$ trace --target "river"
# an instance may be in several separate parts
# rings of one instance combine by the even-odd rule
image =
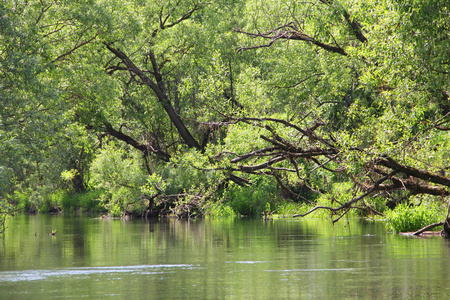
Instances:
[[[98,219],[87,216],[59,215],[18,215],[9,220],[5,237],[0,240],[0,299],[64,299],[68,298],[115,299],[361,299],[447,299],[450,294],[450,286],[447,279],[450,268],[450,242],[440,237],[414,238],[387,233],[382,222],[355,220],[342,220],[334,227],[328,220],[302,219],[288,219],[269,220],[240,218],[212,220],[133,220],[129,221]],[[57,229],[55,237],[48,234]]]

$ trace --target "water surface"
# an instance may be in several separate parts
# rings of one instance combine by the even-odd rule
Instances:
[[[19,215],[10,220],[5,238],[0,241],[0,299],[23,299],[100,298],[123,299],[132,297],[138,299],[387,299],[446,299],[450,293],[447,277],[450,266],[450,242],[439,237],[414,238],[385,233],[384,223],[369,221],[343,221],[333,227],[327,220],[284,219],[267,221],[254,219],[193,220],[129,221],[96,219],[85,216]],[[48,236],[54,229],[58,231],[55,236]]]

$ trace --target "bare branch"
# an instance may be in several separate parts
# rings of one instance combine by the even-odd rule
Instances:
[[[294,192],[282,182],[282,181],[276,173],[272,173],[273,176],[276,180],[280,186],[281,187],[287,191],[288,193],[297,198],[301,198],[304,201],[310,204],[312,204],[312,202],[307,199],[299,194],[298,194]]]
[[[180,117],[176,112],[167,96],[161,74],[156,72],[158,71],[156,59],[151,57],[152,63],[154,69],[156,82],[152,80],[138,67],[134,63],[124,52],[117,48],[113,48],[110,44],[104,43],[104,44],[108,49],[110,51],[126,65],[130,72],[138,76],[142,82],[144,84],[150,87],[156,95],[160,104],[161,104],[171,120],[173,125],[177,128],[179,134],[186,144],[190,147],[201,149],[201,147],[195,139],[182,121]]]
[[[326,209],[335,212],[345,209],[351,208],[351,205],[363,199],[375,191],[381,183],[387,180],[397,173],[397,171],[394,171],[389,174],[378,180],[373,186],[373,187],[363,194],[345,203],[338,207],[334,207],[318,206],[312,209],[304,214],[299,214],[292,216],[295,217],[303,217],[313,212],[318,209]]]
[[[41,10],[38,16],[38,17],[35,22],[36,26],[39,23],[45,13],[50,9],[53,4],[54,3],[48,4],[50,5],[45,6],[43,2],[41,0]]]
[[[444,225],[444,222],[439,222],[437,223],[431,224],[427,226],[426,226],[419,230],[411,234],[412,235],[416,236],[419,235],[424,232],[433,228]]]
[[[339,221],[342,217],[350,211],[351,207],[350,207],[346,209],[339,217],[332,221],[332,224],[334,224]]]
[[[282,156],[278,156],[270,159],[266,162],[262,163],[258,165],[248,166],[244,166],[242,165],[238,166],[238,170],[244,172],[252,172],[258,170],[265,169],[274,164],[278,162],[280,162],[286,159],[286,158]]]
[[[174,6],[174,8],[163,17],[163,8],[160,10],[158,18],[159,18],[159,28],[154,29],[151,37],[155,37],[157,34],[159,29],[163,30],[174,26],[190,18],[194,12],[200,9],[200,5],[194,4],[192,8],[176,20],[171,23],[167,24],[166,24],[168,20],[169,19],[176,8],[180,6],[178,4]]]
[[[330,158],[330,159],[325,162],[321,164],[320,163],[319,161],[315,161],[318,165],[311,170],[310,172],[312,172],[316,170],[316,169],[323,168],[329,171],[334,172],[338,172],[342,171],[341,169],[337,170],[332,170],[325,167],[325,165],[332,161],[336,159],[338,155],[334,155],[334,156]]]
[[[74,46],[73,48],[66,52],[62,54],[50,62],[49,64],[52,64],[60,60],[69,55],[70,55],[78,49],[83,46],[90,43],[100,35],[100,33],[98,32],[91,38],[85,41]]]
[[[336,211],[336,208],[325,206],[317,206],[315,207],[303,214],[297,214],[293,215],[294,219],[296,217],[303,217],[310,214],[315,211],[319,209],[326,209],[332,211]]]
[[[385,155],[383,158],[376,162],[377,165],[381,165],[389,168],[396,171],[396,172],[400,172],[423,180],[450,187],[450,178],[434,174],[426,171],[400,164],[390,157]]]
[[[362,27],[356,19],[352,18],[348,12],[345,9],[341,8],[342,14],[344,18],[348,24],[351,28],[353,32],[356,37],[360,42],[365,43],[367,42],[367,38],[364,35],[362,31]],[[329,6],[335,6],[333,0],[321,0],[319,1]]]
[[[161,15],[160,18],[160,28],[163,29],[169,28],[174,26],[180,23],[185,20],[189,19],[192,15],[193,13],[199,9],[199,6],[195,5],[194,5],[192,9],[185,13],[179,18],[173,22],[168,24],[166,24],[167,21],[170,16],[170,13],[166,16],[164,20],[161,19]]]
[[[267,147],[269,148],[265,148],[257,150],[254,151],[240,156],[231,160],[231,163],[236,163],[240,161],[244,160],[248,158],[256,156],[260,156],[262,153],[269,152],[276,150],[276,148],[274,147]]]
[[[140,143],[130,136],[124,133],[113,128],[113,126],[109,123],[104,121],[104,125],[106,130],[106,134],[113,136],[119,140],[120,140],[140,151],[145,154],[150,150],[155,154],[161,157],[164,161],[169,161],[170,157],[170,155],[160,149],[154,149],[153,147],[149,147]]]
[[[240,33],[256,38],[270,39],[271,40],[268,44],[250,47],[243,47],[237,50],[238,52],[250,49],[269,47],[275,42],[280,39],[285,40],[295,40],[304,41],[315,45],[325,50],[333,53],[337,53],[341,55],[347,56],[348,54],[341,47],[323,43],[319,41],[314,38],[309,36],[301,31],[293,22],[289,23],[281,26],[271,31],[264,33],[253,33],[240,30],[236,29],[233,31]]]

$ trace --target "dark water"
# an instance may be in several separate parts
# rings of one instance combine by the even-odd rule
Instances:
[[[450,270],[450,242],[439,237],[422,239],[386,234],[383,223],[362,221],[342,222],[333,228],[328,221],[283,219],[271,221],[244,219],[182,221],[178,220],[152,221],[131,221],[94,219],[84,216],[31,216],[19,215],[9,221],[9,228],[4,239],[0,241],[0,299],[65,299],[69,298],[114,299],[344,299],[448,299],[450,292],[448,275]],[[54,229],[58,231],[55,237],[47,235]]]

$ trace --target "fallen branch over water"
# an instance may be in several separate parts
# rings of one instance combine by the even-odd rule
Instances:
[[[427,226],[426,226],[419,230],[411,234],[411,235],[415,235],[415,236],[419,235],[424,232],[433,228],[444,225],[444,222],[440,222],[432,224],[431,224]]]
[[[398,233],[401,235],[414,236],[418,236],[422,234],[431,235],[441,235],[443,231],[440,232],[436,231],[428,231],[436,227],[443,226],[445,222],[437,222],[439,223],[434,223],[426,226],[414,232],[402,232]]]

